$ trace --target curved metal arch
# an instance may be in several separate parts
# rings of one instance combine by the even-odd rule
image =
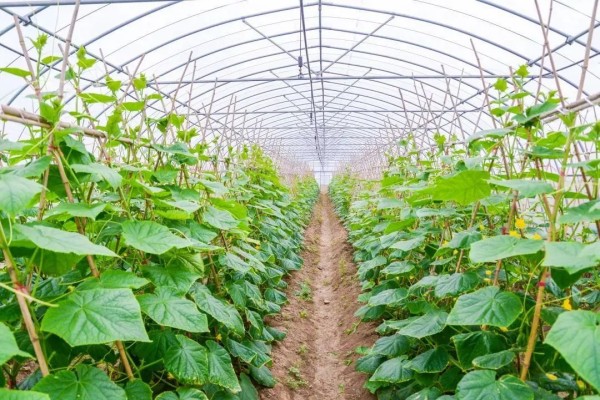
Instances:
[[[473,37],[505,51],[526,61],[530,61],[529,57],[527,57],[501,44],[477,34],[471,33],[463,29],[453,27],[447,24],[429,19],[395,12],[387,10],[379,10],[366,7],[336,4],[331,2],[320,2],[308,3],[304,5],[305,8],[319,5],[349,9],[393,16],[413,20],[434,25],[460,33],[469,37]],[[212,28],[254,17],[267,15],[296,9],[300,6],[292,6],[269,11],[261,13],[257,13],[242,17],[234,18],[210,25],[179,35],[148,50],[143,54],[147,54],[158,50],[162,47],[180,40],[184,38]],[[141,54],[122,63],[123,66],[128,64],[140,58]],[[577,89],[577,85],[569,80],[559,75],[562,80]],[[549,73],[553,71],[547,66],[543,66],[544,70]],[[361,33],[366,36],[369,33]],[[358,35],[362,32],[356,32]],[[538,64],[536,60],[535,64]]]
[[[384,82],[376,81],[383,85],[391,86],[395,89],[399,89],[410,93],[414,95],[418,98],[425,98],[420,93],[416,93],[409,89],[403,88]],[[251,92],[250,96],[262,95],[263,93],[273,91],[268,89],[259,93]],[[470,101],[466,101],[462,104],[468,104],[473,107],[479,109],[482,107],[474,105],[469,102]],[[429,85],[429,83],[423,83],[426,85],[433,87],[434,89],[442,91],[443,93],[447,92],[435,86]],[[229,94],[225,95],[217,100],[223,100],[232,95],[230,92]],[[257,87],[265,83],[256,83],[258,84],[251,85],[251,87]],[[456,99],[462,101],[461,99],[453,94],[449,94]],[[390,94],[382,92],[376,91],[377,92],[385,95],[386,96],[391,96]],[[438,105],[445,106],[435,100],[433,101]],[[412,106],[417,106],[417,104],[413,102],[409,102]],[[197,99],[200,95],[192,97],[192,101],[193,100]],[[401,100],[401,98],[397,96],[393,96],[397,100]],[[488,111],[484,110],[485,115],[489,115]],[[227,107],[225,106],[217,110],[223,110]],[[303,84],[298,84],[293,87],[299,86]],[[190,104],[190,107],[194,108],[194,106]],[[372,89],[368,89],[366,90],[375,91]],[[285,68],[289,66],[285,66],[280,68]],[[358,94],[359,93],[351,92],[354,94]],[[280,88],[285,90],[285,87]],[[330,84],[334,84],[331,81]],[[238,94],[239,92],[233,92]],[[244,89],[247,90],[248,88]],[[206,93],[206,92],[201,95]]]
[[[392,103],[376,98],[355,92],[351,91],[344,92],[361,97],[371,98],[379,102],[386,103],[392,105]],[[360,88],[361,90],[365,90],[368,92],[374,92],[379,93],[385,96],[394,98],[399,100],[400,98],[396,96],[392,96],[391,94],[382,92],[372,89]],[[265,99],[261,99],[259,102],[277,98],[280,96],[278,95]],[[329,88],[328,91],[332,91],[336,93],[343,93],[343,91]],[[368,103],[356,100],[353,101],[356,102],[367,105],[372,105],[372,103]],[[443,104],[434,100],[434,103],[442,107],[446,107]],[[275,90],[267,90],[263,92],[257,94],[259,95],[265,93],[273,92]],[[275,118],[271,116],[264,119],[263,118],[263,122]],[[469,118],[464,118],[474,125],[476,124]],[[394,118],[394,122],[402,123],[402,121]],[[448,109],[447,113],[453,113],[452,109]],[[415,103],[409,102],[412,106],[418,106]],[[296,88],[300,86],[306,85],[307,84],[293,86]],[[276,90],[284,90],[285,86],[281,88]],[[422,97],[418,92],[416,95]],[[377,104],[373,106],[380,108]],[[406,90],[407,91],[414,94],[414,92]],[[386,109],[381,108],[382,112]],[[378,122],[383,119],[377,119]],[[405,119],[401,116],[403,121]],[[257,95],[255,92],[253,95]],[[368,116],[362,116],[363,118]],[[383,122],[387,122],[384,119]],[[254,117],[255,119],[258,117]]]

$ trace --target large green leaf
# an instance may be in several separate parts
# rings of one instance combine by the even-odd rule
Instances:
[[[239,225],[240,221],[236,219],[232,213],[228,211],[218,209],[212,206],[208,206],[207,210],[203,213],[203,221],[212,226],[219,229],[224,230],[229,230],[235,228]]]
[[[438,275],[438,278],[435,284],[435,296],[439,298],[447,296],[453,296],[472,289],[479,283],[480,279],[475,272],[468,272],[464,273],[454,273],[450,275]]]
[[[401,356],[386,361],[379,366],[368,382],[376,382],[396,384],[406,382],[412,379],[414,374],[413,370],[410,367],[410,363],[405,356]]]
[[[508,128],[498,128],[494,129],[479,131],[470,136],[467,141],[470,143],[477,140],[485,138],[494,138],[496,139],[501,138],[514,131],[514,129]]]
[[[447,320],[447,325],[487,325],[503,327],[510,326],[517,318],[522,310],[522,306],[521,301],[518,296],[510,292],[501,291],[497,286],[489,286],[480,289],[472,293],[464,294],[458,298]]]
[[[505,258],[524,255],[534,254],[543,249],[544,242],[540,240],[523,239],[517,238],[507,235],[502,235],[489,238],[473,243],[469,254],[471,261],[478,263],[489,262],[493,262]]]
[[[177,293],[184,294],[188,292],[188,291],[195,281],[201,277],[201,275],[189,268],[183,266],[173,265],[164,266],[158,265],[152,265],[142,268],[142,273],[156,286],[161,286],[175,288]]]
[[[541,194],[545,194],[552,193],[554,190],[553,186],[549,183],[544,181],[534,180],[517,179],[503,180],[499,180],[491,179],[489,182],[494,185],[509,188],[518,191],[520,197],[530,198]]]
[[[164,392],[157,396],[154,400],[209,400],[205,394],[199,390],[194,388],[189,388],[181,387],[176,390],[176,392],[172,391]]]
[[[164,357],[164,363],[166,370],[173,374],[177,379],[183,383],[198,385],[202,385],[208,382],[209,371],[208,356],[208,352],[206,348],[193,340],[181,335],[177,335],[177,344],[170,347],[167,351]]]
[[[588,246],[582,243],[576,242],[547,242],[545,245],[545,257],[542,265],[549,267],[562,267],[570,274],[575,274],[578,272],[598,265],[597,255],[591,254],[587,254],[585,251]]]
[[[208,340],[206,344],[208,351],[208,355],[209,373],[208,378],[209,382],[218,385],[227,389],[234,393],[241,391],[237,376],[233,367],[229,353],[222,347],[214,341]]]
[[[426,237],[424,236],[419,236],[417,237],[412,239],[399,241],[391,245],[390,248],[395,249],[397,249],[403,251],[409,251],[414,249],[418,247],[425,241]]]
[[[101,288],[110,289],[118,289],[123,288],[138,289],[150,283],[147,279],[139,277],[132,272],[111,269],[103,272],[100,278],[91,277],[82,282],[77,288],[80,290],[84,290]]]
[[[442,347],[436,347],[420,354],[413,358],[409,363],[409,368],[420,373],[435,373],[443,371],[448,364],[450,359],[447,351]]]
[[[64,231],[59,229],[41,225],[34,225],[30,226],[22,225],[17,225],[14,230],[23,235],[41,249],[48,250],[58,253],[70,253],[80,255],[100,255],[112,257],[118,256],[106,247],[94,244],[87,237],[77,233]]]
[[[593,200],[574,207],[569,208],[565,211],[563,215],[559,217],[559,222],[562,224],[575,224],[583,222],[592,222],[600,219],[600,199],[596,200]]]
[[[128,400],[125,391],[113,382],[110,379],[104,372],[97,368],[82,364],[78,364],[73,371],[69,370],[64,370],[57,373],[45,377],[34,386],[33,390],[48,394],[51,400]]]
[[[462,205],[467,205],[481,199],[488,197],[491,192],[491,187],[487,181],[490,175],[487,171],[465,170],[455,175],[439,179],[434,185],[421,191],[421,193],[430,195],[435,200],[454,201]]]
[[[64,300],[58,303],[58,307],[48,309],[42,322],[42,330],[56,334],[72,346],[107,343],[119,340],[150,341],[144,328],[140,308],[131,290],[127,289],[94,289],[89,290],[73,292]]]
[[[81,173],[88,173],[95,177],[95,180],[105,180],[113,189],[117,189],[121,185],[122,181],[122,177],[118,172],[111,168],[103,164],[95,163],[88,164],[74,164],[70,167],[75,171]]]
[[[472,369],[472,361],[478,357],[502,351],[506,349],[506,345],[502,337],[490,331],[476,331],[474,332],[454,335],[452,338],[460,366],[464,370]]]
[[[372,349],[371,353],[384,355],[390,357],[396,357],[405,354],[410,348],[410,343],[408,337],[398,334],[393,334],[395,335],[380,337],[375,343]]]
[[[446,325],[446,321],[449,315],[445,312],[440,310],[431,310],[424,315],[413,320],[399,330],[398,333],[402,335],[418,338],[422,338],[436,334],[442,331]]]
[[[545,342],[556,349],[579,375],[593,386],[596,390],[600,390],[600,313],[589,311],[577,310],[560,314],[546,337]]]
[[[128,382],[125,386],[126,396],[127,394],[127,400],[152,400],[152,390],[149,385],[140,379],[136,379]]]
[[[92,204],[90,205],[83,203],[73,203],[63,202],[58,205],[50,210],[47,214],[47,216],[52,216],[56,215],[65,214],[69,215],[73,217],[89,218],[95,220],[98,215],[106,208],[107,204],[105,203]]]
[[[7,326],[0,322],[0,366],[2,365],[15,356],[28,357],[32,357],[28,353],[24,352],[19,349],[16,341],[11,330]]]
[[[5,400],[51,400],[47,394],[43,393],[30,391],[12,390],[7,389],[3,388],[0,388],[0,399]]]
[[[479,368],[492,369],[496,370],[509,364],[512,363],[516,356],[514,351],[505,350],[500,352],[489,354],[484,355],[476,357],[472,360],[473,365]]]
[[[192,243],[174,234],[165,226],[152,221],[125,221],[122,225],[122,233],[126,243],[130,246],[147,253],[160,255],[174,248],[184,248],[192,245]]]
[[[371,306],[376,306],[381,305],[392,306],[397,305],[407,298],[408,294],[407,290],[403,288],[398,288],[394,289],[388,289],[381,292],[369,298],[368,304]]]
[[[513,375],[506,375],[496,380],[496,371],[484,370],[471,372],[465,375],[458,384],[456,395],[457,400],[534,400],[534,395],[533,390],[526,384]]]
[[[41,192],[43,186],[26,178],[11,174],[0,174],[0,209],[11,216],[15,216],[28,207],[36,195]]]
[[[206,315],[199,312],[195,304],[191,301],[177,295],[176,290],[168,287],[158,287],[153,294],[145,294],[138,296],[138,300],[141,306],[142,311],[160,325],[172,327],[190,332],[208,332],[208,325]]]
[[[213,296],[209,289],[205,286],[197,283],[193,285],[190,291],[190,294],[200,309],[204,312],[208,314],[234,332],[239,335],[243,335],[245,331],[244,325],[240,315],[236,309],[231,305]]]

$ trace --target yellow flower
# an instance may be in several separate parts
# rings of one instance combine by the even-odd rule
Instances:
[[[482,224],[479,225],[479,230],[482,231],[484,231],[485,230],[485,226]]]
[[[521,238],[521,236],[517,231],[513,230],[512,229],[509,233],[510,236],[517,238]]]
[[[582,390],[585,389],[585,383],[581,380],[577,380],[576,382],[578,387]]]
[[[535,233],[532,237],[533,240],[541,240],[543,239],[541,235],[537,233]]]
[[[556,375],[549,373],[547,373],[545,374],[548,379],[552,381],[554,381],[558,380],[558,377]]]
[[[415,279],[414,278],[414,276],[412,275],[408,278],[411,280]]]
[[[485,273],[485,275],[490,276],[492,275],[493,271],[491,270],[486,270]]]
[[[570,299],[571,298],[567,298],[563,301],[562,306],[562,308],[568,311],[571,311],[572,309],[572,305]]]
[[[447,246],[449,242],[446,240],[444,240],[442,244],[443,247]]]
[[[455,249],[453,252],[453,255],[457,255],[458,254],[458,250]]]
[[[508,332],[508,328],[506,327],[500,327],[500,330],[503,332]]]
[[[525,229],[527,225],[526,224],[523,218],[517,218],[515,222],[515,225],[517,229]]]
[[[216,338],[217,341],[221,341],[222,340],[222,336],[219,332],[219,334],[217,334],[215,338]]]

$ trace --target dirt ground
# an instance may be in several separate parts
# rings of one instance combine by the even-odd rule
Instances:
[[[332,203],[326,194],[322,193],[314,211],[313,218],[305,233],[304,267],[290,276],[288,290],[289,304],[283,308],[282,314],[271,320],[270,324],[287,332],[287,338],[273,347],[273,372],[278,382],[274,389],[262,389],[261,400],[361,400],[376,399],[368,391],[362,388],[367,375],[354,371],[354,363],[359,356],[353,351],[359,346],[371,346],[376,339],[375,325],[360,323],[353,313],[361,306],[356,300],[360,292],[359,284],[355,277],[356,268],[352,261],[352,248],[347,242],[347,233],[334,212]]]

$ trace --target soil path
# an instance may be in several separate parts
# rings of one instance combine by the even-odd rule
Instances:
[[[376,340],[375,325],[360,323],[353,313],[361,306],[356,300],[361,288],[355,277],[356,268],[352,261],[352,248],[347,242],[347,233],[335,213],[330,200],[323,192],[315,208],[312,220],[305,233],[304,267],[290,276],[288,291],[289,303],[283,308],[282,314],[271,320],[270,324],[287,332],[287,338],[273,348],[273,372],[278,382],[275,388],[261,390],[261,400],[365,400],[376,399],[363,386],[366,376],[353,370],[358,355],[353,351],[359,346],[370,346]]]

